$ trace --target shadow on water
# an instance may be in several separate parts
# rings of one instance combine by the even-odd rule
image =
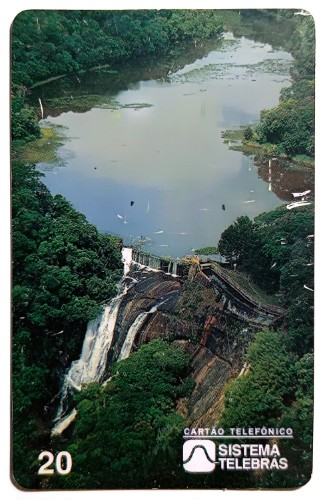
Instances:
[[[273,50],[282,49],[290,51],[292,47],[292,43],[291,39],[294,29],[294,22],[291,17],[292,9],[286,9],[286,18],[283,18],[284,12],[282,9],[280,17],[278,9],[263,9],[263,12],[259,12],[255,9],[242,9],[241,11],[237,10],[228,10],[220,12],[225,28],[233,33],[235,37],[240,37],[244,36],[256,42],[264,43],[272,45]]]
[[[154,80],[159,81],[168,81],[168,75],[178,70],[188,64],[206,56],[209,52],[220,47],[222,43],[221,39],[203,40],[195,45],[179,46],[169,58],[164,57],[140,58],[131,61],[127,60],[122,63],[109,65],[65,76],[38,86],[30,90],[29,103],[37,108],[41,97],[44,108],[44,119],[49,115],[55,117],[66,111],[86,112],[98,105],[114,109],[120,107],[113,97],[119,92],[131,89],[136,90],[140,85],[140,81]]]

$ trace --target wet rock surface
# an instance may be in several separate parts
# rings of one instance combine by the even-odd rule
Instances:
[[[216,425],[222,409],[225,384],[230,378],[238,375],[243,365],[243,355],[257,328],[228,311],[225,307],[225,295],[216,291],[211,279],[204,274],[197,263],[192,264],[187,278],[182,278],[133,264],[127,278],[129,289],[121,304],[117,320],[111,349],[108,358],[108,367],[119,358],[126,342],[130,341],[130,335],[134,336],[131,340],[130,353],[151,340],[161,338],[172,342],[191,355],[192,363],[192,375],[196,385],[190,398],[182,403],[182,412],[186,414],[189,425]]]
[[[62,385],[53,434],[60,434],[74,418],[75,414],[71,413],[71,392],[82,390],[82,385],[94,381],[105,383],[111,376],[110,368],[114,362],[124,360],[144,344],[159,338],[177,345],[191,356],[191,370],[195,385],[191,395],[179,401],[178,410],[185,417],[189,426],[209,426],[218,424],[223,405],[225,387],[228,381],[243,372],[244,355],[256,332],[265,326],[271,327],[274,322],[278,323],[286,313],[282,308],[266,303],[259,302],[238,284],[228,273],[215,263],[201,263],[198,258],[187,259],[182,269],[186,269],[186,276],[180,276],[162,270],[160,258],[155,258],[156,270],[132,261],[132,248],[123,248],[124,277],[118,288],[118,294],[106,304],[101,315],[89,323],[79,360],[73,361]],[[176,269],[170,261],[169,270]]]

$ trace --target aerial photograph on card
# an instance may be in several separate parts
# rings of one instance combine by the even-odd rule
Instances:
[[[18,14],[11,25],[11,125],[12,321],[11,336],[12,364],[11,481],[20,490],[251,489],[284,489],[301,487],[310,480],[312,471],[314,350],[315,30],[313,15],[302,9],[171,9],[173,10],[26,10]]]

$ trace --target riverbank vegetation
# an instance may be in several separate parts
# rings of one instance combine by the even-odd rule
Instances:
[[[218,250],[218,248],[214,246],[208,246],[210,247],[205,247],[197,249],[195,249],[195,254],[199,255],[203,255],[207,256],[208,255],[215,255],[219,253]]]
[[[65,162],[59,157],[58,150],[67,139],[64,135],[64,129],[65,128],[51,125],[51,126],[45,124],[39,128],[40,136],[28,142],[23,141],[19,144],[17,140],[12,151],[12,160],[23,162],[29,164],[43,163],[50,164],[61,164]]]
[[[278,107],[261,111],[260,120],[257,125],[251,124],[236,131],[231,130],[224,132],[224,139],[229,143],[231,148],[249,154],[258,156],[277,156],[290,160],[291,166],[301,165],[302,160],[307,168],[311,166],[314,156],[315,122],[315,26],[312,16],[305,16],[295,15],[293,10],[280,11],[276,13],[270,11],[269,16],[283,16],[290,24],[292,34],[282,42],[284,48],[292,53],[294,61],[291,71],[292,85],[282,90]],[[255,14],[248,11],[245,15],[247,19]]]
[[[42,81],[49,80],[61,75],[83,71],[101,65],[108,66],[108,70],[127,61],[152,56],[176,57],[188,44],[198,44],[203,39],[220,37],[223,29],[217,10],[175,10],[91,11],[53,11],[29,10],[19,14],[14,21],[12,29],[12,140],[28,141],[40,136],[35,112],[26,105],[26,89]]]

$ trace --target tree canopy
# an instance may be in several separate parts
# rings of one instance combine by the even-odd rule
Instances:
[[[229,384],[226,395],[225,409],[220,426],[225,427],[260,427],[264,425],[275,425],[284,410],[285,397],[292,391],[292,381],[293,375],[292,362],[283,344],[282,334],[267,331],[257,333],[255,340],[248,349],[245,360],[250,367],[248,374],[240,377]]]
[[[218,246],[221,255],[233,263],[237,263],[239,268],[249,273],[256,282],[270,293],[280,292],[283,296],[284,304],[289,308],[288,319],[293,326],[298,326],[302,324],[311,325],[313,320],[312,294],[304,285],[313,289],[313,254],[314,216],[313,205],[289,211],[284,205],[272,211],[261,214],[252,221],[247,217],[240,217],[222,233]],[[302,303],[306,306],[301,309]]]
[[[224,230],[219,240],[218,247],[220,254],[224,257],[231,263],[241,264],[252,249],[253,241],[253,222],[246,216],[241,216],[232,224],[228,228]]]
[[[14,20],[12,34],[12,60],[13,82],[20,85],[30,85],[50,77],[93,67],[99,64],[111,64],[140,56],[167,54],[181,43],[219,36],[222,30],[222,24],[216,10],[132,10],[116,11],[112,10],[96,11],[57,11],[29,10],[21,13]]]
[[[263,331],[256,334],[255,340],[248,349],[245,359],[249,367],[247,373],[229,383],[226,391],[224,412],[220,424],[224,427],[283,427],[292,429],[295,441],[294,448],[290,440],[282,440],[281,445],[281,455],[288,458],[290,467],[286,474],[275,471],[268,473],[261,473],[252,483],[255,487],[268,488],[295,487],[305,484],[311,477],[312,450],[313,408],[313,353],[304,354],[297,362],[293,353],[288,350],[284,342],[284,334],[279,332]]]
[[[74,469],[63,481],[58,478],[48,485],[54,488],[63,484],[65,488],[152,488],[167,484],[180,466],[178,458],[181,432],[185,421],[175,410],[176,399],[189,394],[193,388],[194,383],[188,376],[190,369],[190,356],[162,340],[155,340],[143,346],[128,358],[113,365],[112,378],[104,387],[97,384],[90,384],[77,397],[77,409],[78,413],[72,438],[68,449],[74,457]]]
[[[282,154],[292,157],[296,155],[303,155],[314,158],[315,126],[315,94],[315,27],[313,18],[309,16],[294,16],[296,27],[292,37],[288,43],[290,49],[295,59],[292,71],[293,82],[292,86],[282,91],[279,105],[273,109],[261,111],[260,122],[256,129],[258,141],[262,143],[269,143],[275,146],[275,153]]]

